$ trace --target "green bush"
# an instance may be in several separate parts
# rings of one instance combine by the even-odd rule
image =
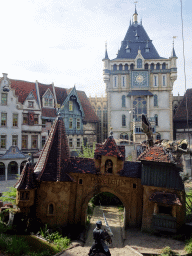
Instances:
[[[187,250],[187,253],[192,253],[192,238],[186,241],[186,245],[184,249],[185,249],[186,252]]]
[[[162,251],[161,256],[173,256],[177,254],[173,252],[169,246],[165,247]]]

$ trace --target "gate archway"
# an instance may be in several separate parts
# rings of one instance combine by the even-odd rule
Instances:
[[[119,193],[107,186],[102,186],[104,187],[100,187],[99,190],[94,190],[85,197],[82,204],[81,217],[81,225],[84,226],[85,226],[85,224],[87,216],[87,210],[88,204],[91,199],[91,198],[100,193],[104,192],[108,192],[114,195],[119,198],[119,199],[122,203],[124,207],[124,224],[125,228],[130,225],[129,224],[130,219],[129,217],[130,209],[129,204],[123,196]]]

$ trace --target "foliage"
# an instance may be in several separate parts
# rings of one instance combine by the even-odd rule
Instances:
[[[10,187],[8,191],[2,193],[4,194],[0,197],[0,201],[7,202],[9,202],[13,204],[14,205],[16,205],[16,197],[17,189],[13,187]]]
[[[88,145],[84,146],[83,144],[82,147],[82,153],[81,151],[77,151],[78,155],[78,157],[87,158],[94,158],[94,153],[96,146],[95,142],[93,145],[93,147],[91,147]]]
[[[94,196],[93,199],[93,203],[96,205],[100,205],[101,202],[101,205],[122,205],[122,202],[119,200],[120,199],[111,193],[107,192],[102,192],[104,193],[100,193]]]
[[[186,241],[186,245],[184,249],[185,249],[185,252],[186,250],[188,254],[192,255],[192,238],[190,238],[190,239]]]
[[[170,247],[169,246],[165,247],[162,251],[161,256],[172,256],[176,255],[176,253],[172,251]]]
[[[188,215],[192,214],[192,189],[189,189],[191,190],[187,193],[186,194],[186,214]]]
[[[62,236],[58,231],[51,233],[50,232],[50,231],[47,226],[47,224],[44,226],[45,227],[40,229],[40,232],[37,233],[39,234],[49,242],[51,242],[55,244],[58,250],[59,251],[65,249],[69,246],[70,242],[70,241],[71,240],[66,237],[62,237]]]

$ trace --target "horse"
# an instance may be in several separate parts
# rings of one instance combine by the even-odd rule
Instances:
[[[104,234],[104,240],[109,244],[113,243],[112,242],[112,238],[111,237],[105,229],[103,230]],[[90,255],[93,256],[106,256],[106,254],[105,254],[101,252],[100,253],[98,249],[97,249]]]

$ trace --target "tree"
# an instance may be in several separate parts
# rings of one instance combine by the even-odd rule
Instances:
[[[95,142],[94,144],[93,142],[93,147],[91,147],[88,145],[84,146],[83,144],[82,149],[82,151],[77,151],[78,155],[78,157],[87,158],[94,158],[94,153],[96,146]]]

